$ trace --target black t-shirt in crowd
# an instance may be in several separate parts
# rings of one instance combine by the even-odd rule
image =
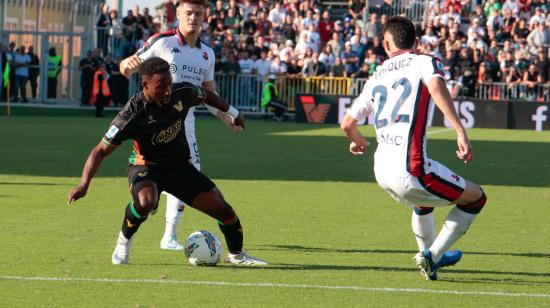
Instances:
[[[88,67],[82,68],[81,77],[81,83],[84,84],[91,84],[93,80],[93,78],[95,71],[95,63],[93,59],[84,58],[79,62],[80,67],[87,65],[89,65],[92,67]]]

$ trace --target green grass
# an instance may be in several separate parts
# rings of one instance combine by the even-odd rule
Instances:
[[[245,245],[249,252],[270,262],[267,268],[247,268],[222,265],[208,268],[190,266],[182,253],[162,251],[157,247],[164,228],[164,199],[158,215],[149,218],[135,237],[130,266],[117,267],[110,264],[110,258],[120,226],[125,205],[129,200],[126,176],[126,160],[131,147],[128,143],[108,157],[92,184],[87,197],[69,207],[65,205],[67,193],[78,181],[83,163],[89,151],[100,139],[111,120],[63,114],[48,116],[14,112],[15,116],[0,118],[0,293],[4,307],[55,306],[115,306],[119,307],[210,306],[435,306],[550,306],[550,247],[548,243],[550,206],[550,132],[478,129],[469,131],[475,151],[474,161],[466,166],[456,159],[454,133],[443,128],[432,128],[429,144],[430,155],[472,181],[482,184],[489,197],[489,203],[466,235],[456,246],[466,254],[457,266],[441,271],[437,283],[423,280],[411,259],[417,246],[410,230],[410,211],[393,201],[374,181],[372,149],[363,157],[354,157],[347,152],[348,143],[336,126],[249,121],[245,134],[233,135],[219,122],[209,117],[198,117],[197,128],[204,173],[214,180],[241,217],[245,232]],[[221,235],[214,221],[194,209],[186,209],[179,233],[182,239],[194,230],[207,229]],[[68,278],[66,281],[14,280],[5,276]],[[421,293],[395,290],[416,288],[426,290],[442,290],[447,293]],[[440,209],[436,213],[439,227],[448,209]],[[371,144],[375,144],[373,129],[364,127]],[[355,287],[360,289],[321,289],[314,286]],[[194,284],[198,282],[224,282],[228,285]],[[131,279],[151,279],[151,282],[130,282]],[[470,294],[450,294],[446,291],[474,292]],[[548,297],[528,297],[527,294],[544,294]],[[514,298],[503,293],[525,293]]]

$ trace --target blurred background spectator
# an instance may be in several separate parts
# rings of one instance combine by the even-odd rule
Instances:
[[[417,34],[419,42],[418,52],[442,58],[447,79],[457,86],[456,94],[474,96],[478,85],[494,82],[516,85],[524,90],[513,94],[525,97],[536,94],[534,89],[542,83],[550,84],[549,52],[550,40],[550,17],[547,0],[447,0],[443,1],[393,0],[371,0],[367,9],[364,1],[356,0],[328,2],[312,0],[305,1],[287,0],[218,0],[211,2],[202,30],[201,40],[213,47],[216,57],[216,72],[229,75],[257,74],[257,84],[265,82],[268,75],[292,77],[313,77],[326,76],[360,78],[368,78],[387,57],[383,46],[382,29],[388,17],[397,14],[416,17]],[[128,81],[118,74],[118,62],[136,51],[151,35],[177,27],[176,13],[178,0],[158,0],[158,4],[152,10],[135,6],[123,15],[104,4],[96,20],[96,49],[79,63],[81,71],[82,103],[89,104],[93,77],[101,63],[105,62],[108,86],[115,88],[128,88]],[[14,43],[3,53],[2,66],[15,64],[16,48]],[[35,61],[30,65],[29,79],[36,80],[36,72],[32,68],[37,65]],[[114,104],[122,104],[123,99],[112,94]],[[14,69],[10,80],[13,94],[15,83]],[[32,86],[32,96],[36,96],[36,87]],[[340,2],[339,10],[332,8]],[[58,61],[56,54],[51,60]]]

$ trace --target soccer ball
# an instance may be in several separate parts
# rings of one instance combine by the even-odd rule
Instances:
[[[199,230],[201,231],[196,231],[190,234],[184,248],[184,252],[187,257],[190,264],[195,265],[199,265],[214,266],[219,262],[222,254],[222,242],[212,233],[205,230]]]

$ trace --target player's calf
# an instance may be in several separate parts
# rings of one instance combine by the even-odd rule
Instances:
[[[439,262],[445,252],[465,234],[479,213],[483,208],[487,200],[487,198],[482,189],[476,184],[468,182],[465,191],[457,201],[457,205],[449,212],[446,218],[442,229],[430,248],[434,262]]]
[[[143,213],[143,209],[142,212],[138,211],[139,207],[136,207],[133,201],[126,206],[124,218],[122,224],[122,233],[127,239],[131,239],[134,234],[136,233],[140,226],[148,217],[147,212]]]
[[[435,208],[429,207],[416,206],[413,211],[412,216],[411,222],[412,230],[415,236],[416,241],[420,252],[424,251],[424,250],[429,248],[432,244],[435,238],[435,220],[433,212]]]
[[[233,212],[233,216],[225,221],[218,221],[219,228],[224,235],[227,245],[228,249],[230,253],[238,253],[242,252],[243,244],[243,237],[244,239],[243,233],[242,226],[239,219],[237,215]]]

